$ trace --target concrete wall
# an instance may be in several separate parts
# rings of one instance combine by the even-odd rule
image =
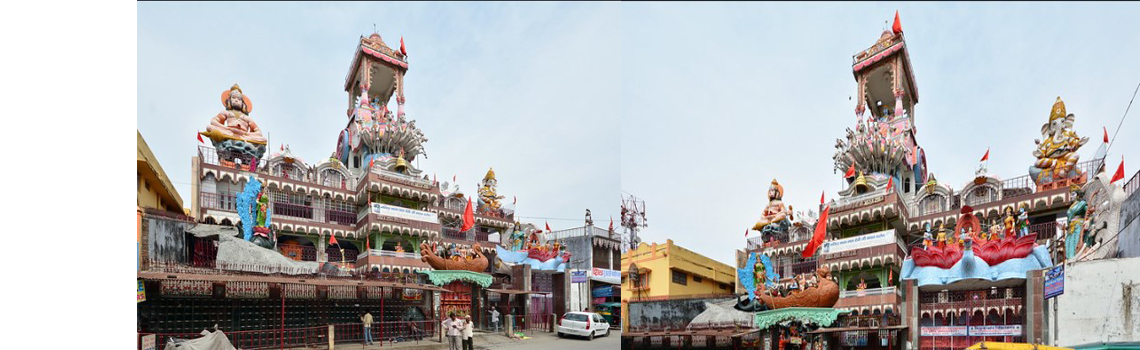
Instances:
[[[145,259],[172,262],[187,263],[187,257],[185,231],[190,223],[183,221],[170,219],[154,216],[143,216],[143,229],[146,234],[146,248],[143,254]]]
[[[1118,239],[1118,257],[1140,257],[1140,191],[1135,191],[1127,198],[1122,205],[1120,215],[1120,224],[1121,228]]]
[[[668,327],[672,330],[684,329],[690,321],[706,309],[705,302],[714,302],[734,299],[730,298],[704,299],[691,299],[656,301],[640,302],[629,302],[629,325],[633,327],[642,327],[646,326],[659,327]]]
[[[1054,338],[1049,343],[1066,347],[1097,342],[1140,341],[1140,258],[1122,258],[1120,259],[1107,259],[1067,264],[1065,268],[1064,294],[1050,300],[1044,307],[1050,308],[1050,319],[1046,321],[1046,326],[1051,328],[1048,333]]]

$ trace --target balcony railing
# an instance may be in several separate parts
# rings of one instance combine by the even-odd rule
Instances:
[[[1130,195],[1140,188],[1140,171],[1138,171],[1126,182],[1124,183],[1123,188],[1125,192],[1126,196]]]
[[[840,298],[859,297],[865,296],[886,295],[894,294],[901,297],[901,290],[893,286],[888,287],[876,288],[860,290],[840,291]]]
[[[399,252],[387,250],[375,249],[371,249],[366,253],[362,253],[357,256],[357,260],[362,259],[369,255],[374,256],[388,257],[405,258],[414,259],[419,258],[419,255],[412,251]]]
[[[444,227],[441,231],[442,236],[446,238],[462,240],[469,240],[467,232],[462,232],[455,228],[448,227]]]
[[[259,168],[264,162],[247,155],[241,153],[218,150],[212,147],[203,146],[199,146],[199,161],[203,163],[233,168],[246,171],[250,171],[250,166],[256,161]]]
[[[1004,180],[998,185],[996,190],[1000,192],[1000,198],[996,194],[990,195],[980,198],[970,196],[966,193],[962,192],[951,194],[950,202],[950,206],[941,211],[936,212],[927,210],[922,210],[918,216],[921,216],[944,213],[948,211],[959,211],[963,202],[976,208],[994,202],[1007,202],[1024,197],[1033,195],[1037,193],[1037,185],[1030,174],[1016,177]],[[1086,174],[1092,174],[1096,171],[1095,166],[1099,165],[1099,160],[1090,160],[1084,162],[1076,163],[1075,168]],[[1135,186],[1140,186],[1140,179],[1138,182]],[[963,196],[968,197],[963,201]],[[916,196],[917,199],[922,196]]]
[[[199,192],[200,199],[199,204],[201,208],[212,209],[235,212],[236,210],[236,194],[230,193],[217,193]]]
[[[831,211],[836,212],[852,208],[877,201],[888,193],[884,188],[867,193],[845,198],[841,198],[832,205]]]

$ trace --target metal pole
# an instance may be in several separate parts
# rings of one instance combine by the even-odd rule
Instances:
[[[282,288],[281,301],[281,322],[280,345],[280,349],[284,349],[284,320],[285,304],[285,300],[283,292],[284,291]]]
[[[380,326],[381,346],[382,348],[383,344],[383,318],[385,314],[384,305],[384,298],[382,296],[381,300],[381,309],[379,314],[380,318],[380,323],[379,321]],[[383,296],[383,293],[380,295]],[[423,294],[421,291],[421,295]]]

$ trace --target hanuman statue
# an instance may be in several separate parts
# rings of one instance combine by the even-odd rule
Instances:
[[[783,187],[773,178],[770,188],[768,192],[769,204],[762,213],[762,216],[753,227],[752,230],[760,231],[766,236],[772,233],[782,232],[786,231],[789,226],[792,219],[792,214],[791,207],[785,207],[782,201],[782,197],[784,193]]]

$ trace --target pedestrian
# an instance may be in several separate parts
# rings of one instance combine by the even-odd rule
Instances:
[[[371,328],[373,321],[373,316],[369,312],[365,311],[365,312],[360,318],[363,324],[364,342],[367,346],[373,344]]]
[[[466,315],[464,320],[464,324],[462,332],[463,340],[463,350],[474,350],[473,345],[473,323],[470,315]]]
[[[454,312],[451,312],[448,319],[446,319],[442,322],[442,326],[446,333],[449,343],[449,350],[460,350],[459,338],[462,333],[462,326],[461,321],[458,320]]]
[[[500,314],[497,309],[493,308],[491,311],[491,319],[496,333],[499,332],[499,318]]]

